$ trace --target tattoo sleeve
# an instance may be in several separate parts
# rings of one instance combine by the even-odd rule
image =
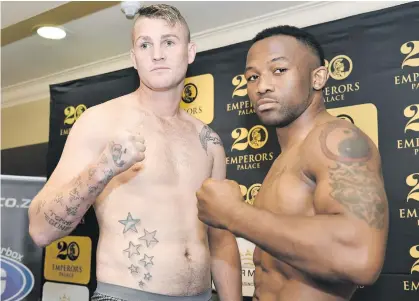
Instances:
[[[382,229],[384,225],[386,205],[386,198],[381,176],[380,169],[371,168],[373,153],[367,137],[358,129],[351,126],[347,126],[340,122],[335,122],[328,125],[323,131],[320,136],[320,143],[323,154],[335,163],[328,167],[330,195],[332,198],[341,204],[350,212],[360,219],[364,221],[371,227],[378,229]],[[343,138],[339,139],[333,138],[343,136]]]
[[[216,134],[209,126],[205,125],[204,126],[199,134],[199,138],[202,146],[207,153],[208,148],[208,144],[211,143],[215,145],[219,145],[223,146],[221,139]]]
[[[55,191],[51,190],[42,193],[42,199],[38,201],[33,217],[38,220],[43,219],[43,222],[39,221],[38,225],[44,225],[37,228],[52,241],[68,234],[78,225],[85,214],[90,207],[95,201],[97,197],[112,178],[114,174],[113,170],[109,169],[106,156],[102,156],[96,163],[89,166],[67,184]]]

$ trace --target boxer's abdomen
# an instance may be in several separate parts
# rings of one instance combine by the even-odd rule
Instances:
[[[195,195],[180,187],[156,186],[152,189],[143,190],[141,197],[134,195],[126,189],[120,193],[116,190],[96,208],[100,230],[100,235],[97,254],[97,277],[99,281],[125,286],[151,292],[169,295],[195,295],[210,288],[211,282],[209,264],[209,255],[207,237],[207,229],[197,218],[197,212]]]

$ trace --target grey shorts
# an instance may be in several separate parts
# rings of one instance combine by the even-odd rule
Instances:
[[[199,295],[191,296],[170,296],[151,293],[133,289],[111,284],[101,282],[97,282],[97,287],[90,301],[209,301],[212,297],[212,293],[211,289]]]

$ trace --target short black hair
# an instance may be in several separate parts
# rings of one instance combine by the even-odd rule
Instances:
[[[320,44],[314,36],[306,31],[296,27],[287,25],[278,26],[265,29],[257,34],[252,40],[252,45],[257,42],[266,38],[274,36],[281,35],[291,36],[295,38],[310,48],[316,55],[319,59],[320,66],[324,66],[325,62],[325,57],[323,49]]]

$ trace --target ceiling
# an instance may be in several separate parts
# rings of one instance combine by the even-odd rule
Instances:
[[[6,36],[3,32],[8,33],[8,41],[4,42],[2,37],[1,62],[2,73],[1,84],[3,88],[87,64],[123,54],[128,52],[130,47],[130,32],[133,20],[127,19],[121,10],[119,2],[113,2],[112,7],[97,7],[80,17],[81,12],[87,8],[89,2],[13,2],[1,2],[1,16],[2,36]],[[245,2],[197,1],[167,2],[179,9],[189,24],[192,36],[210,29],[287,8],[304,4],[304,2],[276,1],[262,2],[251,1]],[[50,19],[57,23],[61,23],[67,32],[67,37],[63,40],[46,40],[32,33],[34,25],[51,23]],[[162,2],[155,2],[143,1],[143,5]],[[100,4],[109,2],[95,2]],[[75,19],[67,20],[72,18],[71,13]]]

